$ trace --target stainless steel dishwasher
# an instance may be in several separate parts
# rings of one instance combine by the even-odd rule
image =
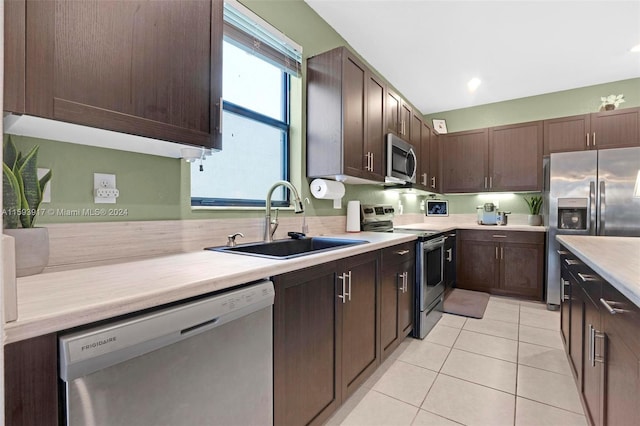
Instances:
[[[97,426],[204,425],[269,425],[273,423],[272,310],[275,293],[272,281],[266,281],[206,298],[64,335],[59,336],[60,376],[65,385],[67,425]]]

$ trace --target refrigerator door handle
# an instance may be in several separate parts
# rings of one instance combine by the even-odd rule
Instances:
[[[596,229],[595,225],[596,215],[596,200],[595,181],[590,181],[589,200],[588,210],[589,220],[589,235],[596,235]]]
[[[605,187],[605,180],[601,180],[599,187],[599,218],[598,231],[598,235],[605,235],[605,210],[606,206]]]

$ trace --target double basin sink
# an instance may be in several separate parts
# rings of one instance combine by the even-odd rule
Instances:
[[[262,242],[243,244],[231,247],[209,247],[205,249],[209,250],[275,259],[288,259],[344,248],[351,246],[367,243],[368,241],[364,240],[348,239],[325,237],[307,237],[309,238],[279,240],[268,242]]]

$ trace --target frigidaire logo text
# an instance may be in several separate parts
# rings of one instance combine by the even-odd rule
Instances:
[[[115,336],[104,339],[96,341],[83,346],[82,345],[81,351],[91,349],[116,341],[116,337]]]

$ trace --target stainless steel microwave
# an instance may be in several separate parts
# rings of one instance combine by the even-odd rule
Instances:
[[[389,132],[386,143],[387,148],[386,152],[387,156],[387,171],[385,181],[389,183],[416,183],[416,166],[417,164],[415,152],[412,145],[393,134]]]

